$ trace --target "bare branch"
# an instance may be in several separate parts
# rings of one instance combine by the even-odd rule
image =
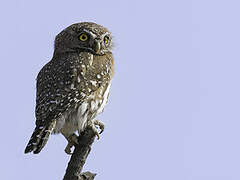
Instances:
[[[75,148],[67,167],[65,175],[63,180],[93,180],[96,175],[96,174],[89,172],[81,173],[82,170],[89,153],[90,153],[91,149],[91,145],[93,144],[95,138],[95,134],[92,129],[93,128],[87,128],[78,138],[78,142],[79,144],[75,146]]]

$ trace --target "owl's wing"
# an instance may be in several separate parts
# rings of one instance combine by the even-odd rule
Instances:
[[[58,61],[51,61],[45,65],[39,73],[37,77],[37,85],[36,104],[36,108],[35,112],[36,118],[36,125],[46,125],[53,121],[57,118],[70,107],[79,101],[77,98],[81,99],[79,92],[75,89],[70,87],[73,82],[73,75],[70,68],[68,63],[63,61],[64,62]]]
[[[35,153],[39,153],[46,143],[50,134],[53,130],[56,124],[56,120],[65,112],[69,111],[73,107],[83,102],[86,97],[85,93],[82,93],[77,89],[73,86],[76,80],[74,73],[71,68],[72,67],[69,61],[51,61],[43,67],[39,73],[37,77],[37,87],[36,108],[35,112],[36,118],[36,127],[26,148],[25,153],[33,151]]]

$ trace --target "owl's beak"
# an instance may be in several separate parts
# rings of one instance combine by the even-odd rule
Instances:
[[[100,54],[101,48],[100,42],[96,40],[95,40],[93,44],[93,47],[94,51],[98,54]]]

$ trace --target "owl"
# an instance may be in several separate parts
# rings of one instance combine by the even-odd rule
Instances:
[[[50,134],[56,134],[61,133],[67,139],[68,143],[65,149],[66,153],[71,154],[71,148],[77,141],[76,131],[80,135],[87,127],[91,127],[98,138],[104,127],[103,123],[95,119],[97,115],[103,111],[108,99],[112,79],[114,72],[114,63],[112,51],[113,46],[111,33],[104,27],[92,22],[82,22],[73,24],[65,29],[56,36],[54,46],[54,51],[52,59],[41,69],[37,76],[36,99],[36,106],[35,110],[36,122],[36,126],[32,135],[25,149],[25,153],[33,152],[35,154],[40,152],[47,142]],[[98,127],[101,131],[99,133]]]

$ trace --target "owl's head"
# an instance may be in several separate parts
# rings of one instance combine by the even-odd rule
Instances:
[[[90,52],[96,55],[103,55],[107,53],[111,53],[112,51],[113,44],[112,43],[112,37],[110,32],[104,27],[95,23],[89,22],[84,22],[80,23],[77,23],[70,26],[65,29],[57,35],[55,39],[54,52],[55,54],[67,52],[79,52],[83,51]]]

